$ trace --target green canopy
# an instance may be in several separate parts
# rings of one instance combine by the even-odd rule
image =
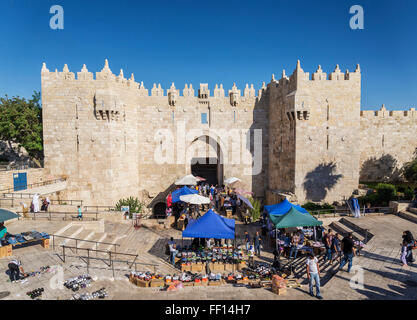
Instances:
[[[19,215],[11,211],[4,209],[0,209],[0,222],[2,222],[13,219],[21,217]]]
[[[295,227],[314,226],[318,226],[323,224],[319,221],[310,214],[302,213],[293,207],[284,215],[280,216],[270,215],[269,217],[271,221],[275,226],[277,228],[288,228]]]

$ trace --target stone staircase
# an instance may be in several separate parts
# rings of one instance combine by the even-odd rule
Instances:
[[[353,218],[350,219],[346,218],[342,218],[338,221],[335,221],[330,224],[330,227],[344,237],[348,235],[350,233],[352,233],[352,237],[356,240],[361,241],[366,244],[373,236],[373,234],[369,232],[369,230],[360,227],[353,222],[352,221]]]
[[[81,224],[74,225],[70,223],[55,233],[55,253],[61,257],[63,253],[62,245],[79,248],[78,250],[66,248],[66,263],[76,268],[86,268],[86,261],[79,257],[87,257],[87,248],[115,252],[115,247],[111,244],[119,244],[116,248],[116,252],[121,253],[138,254],[136,269],[138,271],[148,271],[169,274],[179,273],[179,270],[173,267],[168,260],[168,256],[161,255],[160,257],[148,252],[160,239],[159,235],[144,228],[137,230],[134,229],[131,223],[116,223],[106,222],[104,232],[98,232],[86,228]],[[112,269],[105,263],[110,255],[104,252],[98,253],[90,250],[90,257],[95,258],[100,258],[103,260],[93,259],[90,260],[90,270],[98,269],[101,273],[105,272],[108,274]],[[128,256],[124,256],[121,254],[116,256],[115,260],[122,260],[127,262],[114,262],[114,268],[116,272],[122,272],[126,273],[129,269],[128,261],[133,263],[134,257]],[[84,240],[106,242],[97,244],[93,242],[81,241]],[[78,240],[62,238],[58,237],[59,236],[79,239]],[[132,270],[136,270],[133,265]]]
[[[409,207],[405,210],[401,211],[398,212],[398,216],[404,219],[408,220],[412,222],[417,223],[417,208]]]

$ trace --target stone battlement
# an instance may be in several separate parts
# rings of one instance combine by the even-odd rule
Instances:
[[[80,72],[79,71],[75,77],[75,73],[70,71],[66,63],[60,73],[57,69],[53,72],[50,72],[45,63],[42,64],[41,75],[42,81],[54,81],[58,80],[69,81],[111,81],[122,85],[128,88],[137,89],[141,96],[149,96],[149,90],[145,88],[143,82],[136,83],[133,72],[128,80],[124,76],[123,69],[120,70],[120,74],[117,76],[113,74],[106,58],[104,67],[100,72],[96,72],[95,79],[93,73],[89,72],[85,64],[83,66]],[[169,89],[165,92],[160,83],[154,83],[152,88],[150,91],[150,96],[155,97],[168,97],[171,95],[175,97],[195,97],[195,93],[192,84],[185,84],[184,88],[181,96],[181,91],[177,89],[173,82]],[[228,98],[231,96],[242,96],[241,91],[237,87],[235,83],[227,95],[225,95],[225,89],[223,88],[223,84],[216,84],[211,96],[207,83],[200,83],[200,87],[198,91],[198,98],[206,99],[211,97],[218,98]],[[255,89],[253,84],[246,84],[246,85],[243,91],[243,97],[256,97]]]
[[[410,118],[417,119],[417,112],[415,108],[411,107],[410,109],[406,110],[387,110],[383,104],[382,107],[378,110],[362,110],[360,116],[366,118],[375,118],[373,117],[382,118],[399,118],[406,117]]]

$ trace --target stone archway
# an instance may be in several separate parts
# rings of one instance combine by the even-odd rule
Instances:
[[[206,179],[209,184],[217,185],[221,186],[223,184],[224,176],[223,149],[222,151],[221,142],[210,135],[205,134],[193,140],[189,147],[193,147],[199,151],[189,159],[189,169],[191,174],[201,177]]]

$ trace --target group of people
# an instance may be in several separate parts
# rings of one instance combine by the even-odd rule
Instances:
[[[255,255],[259,257],[261,256],[261,250],[262,238],[259,232],[257,231],[253,238],[253,241],[251,241],[250,234],[246,231],[245,230],[244,237],[245,248],[251,262],[253,262],[253,259]]]
[[[35,194],[32,199],[31,205],[30,208],[30,212],[32,212],[36,213],[40,211],[44,211],[47,212],[49,207],[51,203],[50,199],[48,197],[40,198],[39,194]]]
[[[328,232],[323,234],[323,241],[325,248],[325,252],[324,261],[329,261],[332,265],[336,258],[340,264],[339,267],[339,271],[343,268],[346,263],[348,263],[348,272],[350,272],[353,264],[353,258],[356,254],[355,244],[354,242],[352,233],[350,233],[340,241],[340,233],[333,234],[333,229],[328,229]]]

